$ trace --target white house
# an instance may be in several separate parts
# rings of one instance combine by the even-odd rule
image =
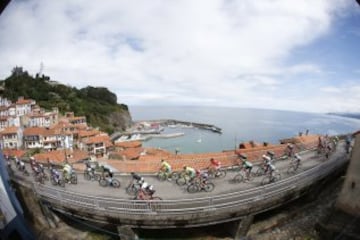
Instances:
[[[21,128],[20,127],[16,127],[12,126],[14,127],[8,127],[1,131],[0,134],[0,142],[1,148],[19,149],[22,145],[22,141],[23,133]]]

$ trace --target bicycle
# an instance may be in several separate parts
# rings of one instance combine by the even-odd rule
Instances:
[[[73,172],[71,173],[69,178],[66,177],[68,176],[65,176],[64,172],[63,174],[63,178],[64,178],[66,182],[73,184],[77,184],[77,176],[76,172]]]
[[[251,170],[250,174],[246,168],[242,168],[241,172],[235,175],[232,180],[233,182],[238,183],[245,182],[246,180],[248,181],[252,180],[253,177],[255,177],[255,175]]]
[[[133,180],[131,181],[130,181],[128,185],[125,190],[126,190],[126,193],[130,195],[136,195],[136,193],[137,193],[139,189],[141,189],[142,182],[137,181]]]
[[[182,186],[186,184],[192,180],[192,179],[187,173],[183,171],[183,172],[180,173],[179,178],[176,179],[176,183],[180,186]]]
[[[179,177],[179,172],[173,172],[169,173],[162,170],[161,170],[157,173],[157,177],[159,181],[164,181],[169,179],[173,180],[172,179],[176,181]]]
[[[54,185],[58,185],[62,187],[65,187],[65,181],[59,177],[58,179],[55,175],[51,175],[50,179],[53,186]]]
[[[45,183],[45,181],[49,180],[48,176],[44,172],[40,172],[34,175],[34,177],[35,181],[40,183],[43,184]]]
[[[208,168],[208,172],[209,178],[220,178],[220,179],[225,177],[226,175],[227,174],[225,169],[221,169],[221,168],[218,169]]]
[[[107,178],[102,178],[99,180],[99,184],[103,187],[111,186],[115,188],[119,188],[120,186],[120,181],[114,178],[111,179],[111,181],[108,181]]]
[[[261,184],[261,185],[265,185],[268,184],[281,180],[281,174],[277,172],[273,172],[273,174],[268,174],[262,179]]]
[[[147,192],[142,188],[140,188],[136,193],[136,197],[135,195],[134,200],[162,200],[162,198],[157,196],[152,196],[154,195],[150,194]]]
[[[193,181],[188,185],[187,190],[190,193],[201,192],[199,191],[203,190],[207,192],[210,192],[214,190],[215,186],[213,183],[206,181],[204,183],[204,181],[200,179],[197,181]]]
[[[290,160],[292,161],[290,163],[287,170],[287,174],[292,174],[294,173],[302,167],[302,163],[299,161]]]
[[[93,181],[94,180],[99,181],[101,177],[101,175],[96,173],[92,171],[90,171],[87,169],[85,169],[84,172],[84,179]]]

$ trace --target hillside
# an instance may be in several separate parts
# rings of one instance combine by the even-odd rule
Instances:
[[[43,76],[38,76],[34,77],[30,75],[20,67],[15,67],[12,72],[11,76],[0,82],[3,89],[2,96],[16,102],[19,96],[34,99],[40,107],[50,110],[54,107],[58,107],[61,113],[70,111],[74,112],[76,116],[86,116],[88,124],[94,127],[100,127],[100,129],[109,133],[119,130],[123,130],[131,124],[131,117],[126,104],[118,104],[116,95],[103,87],[93,87],[89,86],[81,89],[64,85],[55,81],[51,81],[49,77]]]

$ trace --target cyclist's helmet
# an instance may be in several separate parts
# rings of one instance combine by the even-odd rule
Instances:
[[[186,169],[187,166],[185,165],[184,164],[183,169]]]

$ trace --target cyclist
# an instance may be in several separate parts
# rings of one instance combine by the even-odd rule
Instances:
[[[346,150],[346,153],[349,153],[350,152],[351,140],[349,136],[347,136],[345,140],[346,144],[345,146]]]
[[[294,148],[293,144],[289,143],[288,143],[286,148],[285,151],[285,155],[288,157],[293,157],[294,155]]]
[[[267,151],[268,152],[266,154],[270,157],[270,161],[274,160],[275,154],[273,151]]]
[[[135,185],[140,186],[145,182],[144,178],[137,174],[133,172],[131,172],[132,179],[129,185],[129,186],[133,186]]]
[[[273,173],[276,169],[274,165],[269,162],[268,164],[267,162],[267,169],[269,170],[266,171],[269,175],[272,180],[273,176]]]
[[[70,164],[69,163],[65,163],[64,167],[63,168],[63,173],[65,180],[65,181],[70,182],[71,177],[73,170]]]
[[[216,174],[215,176],[219,175],[219,172],[218,171],[221,167],[221,162],[217,160],[216,160],[213,158],[211,158],[210,161],[210,166],[208,168],[210,172],[215,172]]]
[[[17,168],[21,167],[20,166],[20,161],[16,156],[14,157]]]
[[[112,171],[109,166],[104,166],[106,165],[101,164],[100,167],[102,171],[102,177],[104,178],[110,174],[111,171],[112,173]]]
[[[152,197],[152,196],[155,192],[154,186],[153,185],[149,185],[148,183],[144,181],[141,186],[141,188],[144,194],[148,195],[148,196]]]
[[[300,162],[302,158],[297,154],[295,154],[293,160],[294,161],[295,161],[296,166],[299,166]]]
[[[26,168],[25,170],[25,165],[23,161],[21,160],[19,160],[19,170],[25,172]]]
[[[51,165],[50,171],[51,175],[57,183],[59,182],[60,178],[60,173],[52,166]]]
[[[165,172],[167,177],[171,174],[172,170],[171,169],[171,165],[163,159],[161,159],[161,166],[160,171],[161,171]]]
[[[189,175],[190,180],[194,179],[196,176],[196,170],[194,168],[186,166],[183,166],[183,170],[188,177]]]
[[[86,160],[88,161],[85,161],[86,170],[89,174],[90,175],[94,176],[95,174],[95,166],[91,165],[90,161]]]
[[[251,179],[250,178],[250,174],[253,167],[252,163],[251,163],[247,160],[247,156],[244,154],[240,154],[240,158],[242,161],[242,163],[244,170],[245,171],[247,180]]]
[[[200,180],[199,183],[200,181],[200,186],[203,188],[207,182],[209,177],[208,173],[209,172],[205,171],[196,170],[196,177]]]

